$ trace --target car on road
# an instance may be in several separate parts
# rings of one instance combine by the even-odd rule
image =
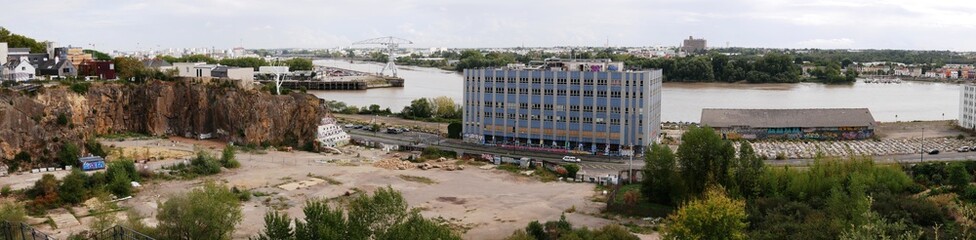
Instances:
[[[969,146],[963,146],[959,148],[958,147],[957,152],[968,152],[972,150]]]
[[[931,149],[926,152],[930,155],[934,155],[939,154],[940,151],[937,149]]]
[[[578,158],[574,156],[564,156],[563,158],[562,156],[562,161],[567,162],[581,162],[581,159]]]

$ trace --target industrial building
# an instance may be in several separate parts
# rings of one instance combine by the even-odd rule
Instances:
[[[657,139],[660,129],[662,70],[636,71],[620,71],[625,68],[621,62],[613,62],[608,59],[573,60],[548,59],[535,66],[515,65],[503,68],[465,69],[463,73],[464,79],[464,91],[463,138],[467,142],[499,146],[503,148],[581,154],[624,155],[633,147],[637,154]]]
[[[696,39],[691,36],[689,36],[689,38],[684,40],[681,49],[683,52],[690,53],[701,53],[705,51],[707,47],[706,44],[707,43],[705,39]]]
[[[972,130],[976,130],[976,85],[972,84],[966,84],[961,87],[960,97],[959,112],[958,125],[963,128]]]
[[[799,139],[822,140],[852,140],[873,138],[874,134],[874,129],[877,124],[868,108],[835,108],[831,109],[702,109],[701,124],[713,128],[720,133],[723,139]]]

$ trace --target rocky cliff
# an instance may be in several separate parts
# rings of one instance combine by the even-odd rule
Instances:
[[[225,86],[157,81],[143,84],[94,83],[85,94],[79,94],[63,86],[50,86],[32,94],[4,90],[0,91],[0,159],[11,159],[20,151],[28,152],[36,159],[53,159],[58,150],[69,141],[81,146],[84,140],[97,135],[126,132],[136,132],[159,136],[173,135],[195,137],[201,134],[211,134],[215,138],[242,144],[256,144],[285,145],[298,147],[314,141],[317,125],[327,113],[315,96],[299,93],[275,96],[268,93]]]

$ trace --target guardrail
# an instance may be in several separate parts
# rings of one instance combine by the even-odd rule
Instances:
[[[104,230],[100,232],[91,238],[89,239],[98,240],[154,240],[154,239],[146,235],[125,227],[118,225]]]

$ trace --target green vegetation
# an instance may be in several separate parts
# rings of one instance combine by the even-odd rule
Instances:
[[[90,49],[84,49],[83,52],[86,53],[91,54],[94,60],[101,60],[105,61],[112,60],[111,56],[110,56],[107,54],[96,50]]]
[[[156,69],[146,68],[141,60],[131,57],[117,57],[113,59],[117,74],[117,78],[124,81],[141,82],[156,79],[156,80],[171,81],[175,78],[176,72],[174,71],[162,72]]]
[[[270,64],[262,58],[252,57],[244,57],[240,58],[229,58],[221,59],[218,63],[222,65],[238,67],[249,67],[256,71],[257,71],[260,66],[267,66]]]
[[[429,178],[420,176],[407,175],[401,174],[402,175],[398,175],[398,177],[406,181],[408,181],[420,183],[429,185],[434,184],[438,183],[437,182]]]
[[[585,227],[579,228],[573,228],[572,224],[567,221],[563,214],[558,221],[550,221],[543,224],[537,221],[533,221],[528,224],[524,230],[517,230],[506,240],[544,240],[567,239],[596,239],[633,240],[640,239],[635,235],[631,234],[628,229],[620,226],[611,224],[598,229],[591,230]]]
[[[292,71],[308,71],[312,70],[314,66],[312,61],[310,59],[302,58],[293,58],[286,61],[285,60],[285,64],[289,66],[289,70]]]
[[[745,204],[744,200],[736,200],[727,196],[722,188],[713,188],[708,190],[703,198],[688,202],[681,208],[669,217],[670,222],[666,227],[664,239],[719,239],[715,236],[724,236],[720,239],[747,239],[746,230],[747,226],[746,219]]]
[[[294,229],[287,215],[271,212],[267,213],[265,217],[265,228],[256,239],[352,239],[356,240],[375,239],[379,240],[392,239],[443,239],[461,239],[458,235],[445,226],[425,218],[416,209],[410,210],[401,194],[390,187],[378,189],[372,196],[363,194],[353,199],[345,206],[345,210],[341,207],[332,208],[327,200],[309,200],[303,209],[305,219],[294,219]]]
[[[80,94],[87,94],[87,93],[90,88],[91,84],[87,82],[73,81],[70,84],[69,89],[73,92]]]
[[[720,238],[753,239],[873,239],[878,236],[887,239],[939,239],[970,238],[976,216],[969,211],[976,206],[976,188],[972,184],[972,174],[976,169],[976,162],[952,163],[923,163],[904,169],[900,166],[877,164],[867,157],[845,159],[819,158],[811,165],[801,168],[764,166],[747,143],[741,143],[737,153],[730,142],[720,139],[714,131],[707,128],[692,128],[682,136],[683,141],[676,154],[661,146],[652,146],[646,156],[645,177],[641,185],[642,201],[675,207],[663,229],[664,237],[672,239],[711,239]],[[630,204],[636,196],[625,186],[618,191],[614,203],[625,207],[607,208],[613,212],[623,213],[642,204]]]
[[[19,202],[13,199],[7,198],[0,198],[0,221],[15,222],[22,222],[26,221],[27,213],[23,203]]]
[[[222,167],[230,169],[240,167],[240,163],[235,158],[236,147],[230,146],[226,146],[222,152],[220,158],[216,157],[208,151],[202,150],[197,151],[196,155],[190,160],[189,164],[180,163],[167,167],[163,167],[170,172],[167,172],[171,175],[179,176],[185,179],[192,179],[201,176],[206,176],[221,173]]]
[[[194,189],[187,193],[172,197],[160,206],[157,215],[159,222],[156,231],[161,239],[230,239],[235,227],[242,219],[241,205],[236,195],[225,186],[211,182],[207,182],[200,188]]]
[[[232,145],[227,145],[222,151],[220,161],[221,165],[225,168],[231,169],[240,167],[240,163],[236,159],[235,154],[236,148]]]
[[[76,144],[70,142],[63,145],[59,151],[57,155],[59,161],[62,166],[78,166],[78,159],[80,156],[80,150]]]
[[[207,55],[201,54],[196,54],[192,55],[188,55],[177,58],[172,56],[164,55],[157,57],[171,63],[182,62],[205,62],[209,64],[215,64],[219,62],[217,60]]]
[[[42,53],[46,52],[46,47],[44,43],[36,41],[35,39],[31,38],[25,36],[12,33],[8,30],[6,28],[0,27],[0,42],[7,42],[9,48],[30,48],[30,52],[35,53]]]

